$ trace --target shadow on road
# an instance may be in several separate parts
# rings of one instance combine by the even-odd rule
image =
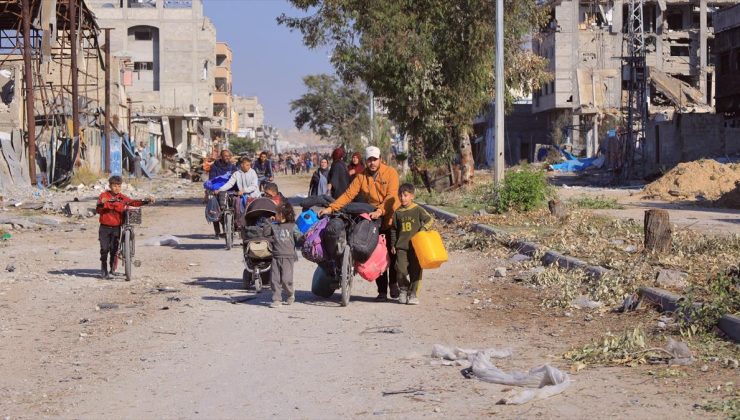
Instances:
[[[238,290],[242,288],[242,280],[239,278],[230,278],[208,277],[198,277],[192,281],[183,283],[186,285],[203,287],[214,290]]]
[[[215,242],[213,243],[217,243],[216,239],[214,238],[214,234],[191,234],[187,235],[177,235],[178,238],[182,238],[194,240],[209,240]],[[223,239],[219,239],[218,241],[223,242]]]
[[[217,242],[216,243],[214,239],[211,243],[204,243],[184,244],[180,244],[174,247],[174,249],[187,251],[194,250],[225,250],[225,243],[222,241]],[[235,244],[234,248],[241,246]]]
[[[100,279],[100,269],[64,269],[58,270],[48,271],[48,274],[57,275],[64,275],[80,277],[87,278],[91,278]]]

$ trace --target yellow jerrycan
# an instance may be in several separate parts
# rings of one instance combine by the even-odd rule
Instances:
[[[420,231],[411,238],[412,246],[422,269],[431,269],[440,267],[440,265],[448,260],[448,255],[441,238],[440,234],[436,231]]]

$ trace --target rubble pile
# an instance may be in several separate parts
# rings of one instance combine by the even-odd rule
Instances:
[[[724,194],[717,200],[714,203],[715,206],[725,208],[736,209],[740,210],[740,182],[736,183],[736,184],[734,189]]]
[[[724,194],[734,189],[737,182],[740,182],[740,164],[723,164],[713,160],[699,160],[679,164],[657,180],[646,186],[643,193],[645,198],[658,198],[669,201],[684,200],[694,201],[715,200]]]

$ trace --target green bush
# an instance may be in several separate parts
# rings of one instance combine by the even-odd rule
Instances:
[[[515,170],[511,170],[507,172],[502,186],[495,189],[494,194],[494,208],[497,213],[503,213],[512,210],[517,210],[523,212],[527,212],[542,207],[547,203],[547,199],[552,195],[552,190],[548,183],[545,172],[525,165]]]
[[[571,200],[571,202],[575,207],[583,209],[623,209],[624,207],[619,204],[615,198],[610,198],[603,196],[592,197],[588,196],[583,196],[578,198]]]
[[[259,148],[259,143],[244,137],[231,136],[229,139],[229,144],[231,152],[236,155],[249,154],[256,153]]]

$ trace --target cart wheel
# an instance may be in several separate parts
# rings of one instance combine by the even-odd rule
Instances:
[[[347,306],[350,300],[351,288],[352,267],[351,260],[351,253],[349,247],[350,246],[346,246],[343,253],[342,258],[342,263],[340,271],[341,303],[342,306]]]
[[[254,281],[255,293],[260,293],[262,290],[263,283],[262,282],[261,274],[257,272],[254,272],[252,276]]]

